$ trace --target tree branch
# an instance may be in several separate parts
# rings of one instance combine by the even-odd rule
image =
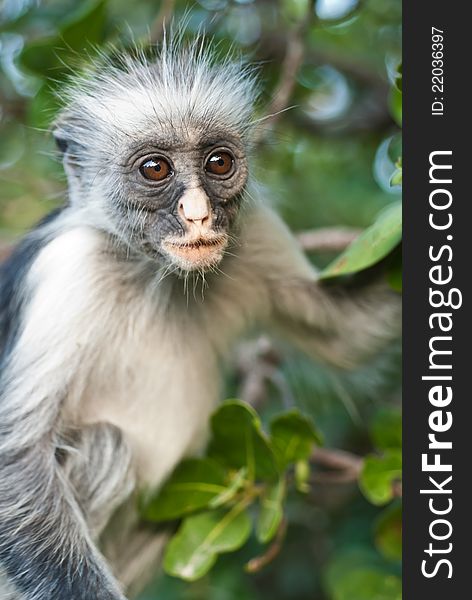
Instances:
[[[287,109],[295,87],[298,72],[303,62],[306,50],[304,40],[306,32],[313,18],[313,1],[309,0],[306,12],[302,19],[294,25],[287,35],[284,46],[285,50],[282,62],[279,80],[273,94],[272,100],[266,110],[266,115],[262,120],[267,126],[259,131],[259,135],[257,141],[260,142],[274,126],[279,119],[284,110]]]
[[[317,447],[313,453],[311,459],[311,463],[331,470],[314,473],[311,478],[312,482],[319,483],[347,483],[357,481],[362,470],[363,462],[362,458],[351,453],[342,450]]]
[[[311,230],[303,231],[295,235],[304,251],[329,252],[339,252],[343,250],[358,237],[362,230],[354,228],[332,227],[328,227]]]
[[[342,125],[338,123],[335,132],[343,134],[384,129],[392,125],[392,118],[389,111],[387,101],[389,90],[388,81],[375,69],[368,64],[363,64],[337,52],[327,51],[320,48],[303,48],[299,64],[287,64],[286,60],[291,54],[290,50],[293,43],[293,32],[272,32],[262,38],[259,47],[259,60],[274,63],[282,63],[289,69],[297,68],[287,75],[286,86],[291,82],[290,94],[284,106],[276,105],[276,109],[280,111],[286,108],[295,87],[297,73],[302,62],[314,66],[330,65],[367,89],[369,93],[364,100],[351,110],[349,120]],[[296,111],[291,115],[291,121],[296,127],[317,135],[332,135],[332,125],[325,123],[319,123],[309,118],[300,111]],[[282,73],[278,87],[282,87],[284,80]],[[298,38],[302,44],[305,35]],[[270,107],[269,114],[275,107]]]

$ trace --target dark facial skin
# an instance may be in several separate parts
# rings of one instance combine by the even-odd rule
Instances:
[[[179,137],[174,130],[170,137],[156,136],[131,147],[121,165],[122,184],[113,195],[109,213],[134,248],[154,259],[162,259],[185,270],[204,269],[215,265],[221,260],[228,241],[228,237],[240,208],[241,198],[248,176],[247,162],[242,142],[236,136],[224,131],[201,132],[186,129]]]

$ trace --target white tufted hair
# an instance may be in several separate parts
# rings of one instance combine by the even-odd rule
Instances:
[[[210,127],[231,129],[247,142],[254,127],[253,111],[258,92],[255,69],[233,54],[220,54],[215,44],[209,44],[202,35],[187,43],[182,40],[182,36],[171,36],[171,41],[165,37],[163,43],[149,52],[136,48],[131,54],[115,52],[108,56],[101,54],[83,73],[71,77],[70,83],[62,89],[60,94],[64,107],[55,125],[57,136],[71,139],[85,151],[99,148],[102,135],[108,148],[111,135],[117,145],[125,138],[142,134],[149,127],[161,127],[166,131],[174,127],[180,130],[190,125],[206,129]],[[78,156],[79,161],[88,155],[86,151]]]

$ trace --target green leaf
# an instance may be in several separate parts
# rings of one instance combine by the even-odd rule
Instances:
[[[158,493],[147,502],[141,512],[145,519],[156,522],[169,520],[180,517],[196,510],[207,507],[229,490],[226,484],[225,470],[216,462],[206,459],[189,459],[182,462],[176,469]]]
[[[402,229],[402,209],[401,202],[396,202],[381,212],[374,224],[359,235],[349,247],[326,268],[320,273],[320,278],[327,278],[350,274],[363,270],[377,263],[391,252],[401,241]]]
[[[256,412],[248,404],[235,400],[231,400],[224,403],[214,414],[211,419],[212,437],[210,441],[208,452],[209,456],[232,468],[239,469],[243,467],[247,468],[247,476],[250,481],[257,479],[273,480],[278,479],[279,472],[276,461],[268,440],[262,431],[260,420]]]
[[[402,445],[402,417],[400,408],[382,408],[378,411],[371,425],[370,431],[375,447],[379,449],[401,449]]]
[[[394,83],[397,89],[401,92],[402,92],[402,63],[399,63],[397,69]]]
[[[356,544],[347,550],[339,549],[325,571],[325,583],[330,600],[401,600],[401,580],[387,568],[376,552],[369,551],[361,545]]]
[[[61,25],[60,32],[60,36],[66,47],[75,50],[80,51],[93,45],[103,42],[104,38],[106,19],[106,8],[107,0],[88,0],[90,1],[80,3],[78,9]]]
[[[400,561],[402,557],[402,506],[401,502],[397,502],[386,508],[377,519],[375,526],[375,542],[378,549],[387,559]]]
[[[271,422],[270,427],[272,445],[280,468],[285,469],[289,464],[308,459],[312,451],[314,444],[322,445],[322,438],[315,428],[313,423],[308,417],[301,414],[298,410],[295,409],[275,417]]]
[[[40,88],[32,101],[28,107],[28,123],[32,126],[40,128],[47,128],[53,120],[60,107],[60,102],[54,92],[53,86],[51,86],[50,82],[46,81]]]
[[[232,500],[238,491],[239,491],[243,488],[247,480],[247,469],[244,467],[238,471],[232,473],[230,480],[225,490],[219,495],[212,499],[208,505],[211,508],[216,508],[222,506]]]
[[[402,125],[402,94],[396,87],[392,87],[390,91],[389,104],[391,114],[398,126],[401,127]]]
[[[267,543],[273,539],[283,518],[283,500],[285,496],[286,489],[285,480],[281,479],[275,484],[267,487],[260,499],[260,510],[256,528],[256,533],[258,540],[262,543]]]
[[[402,284],[403,280],[402,273],[402,264],[400,263],[390,268],[387,274],[387,280],[391,288],[398,293],[402,293]]]
[[[402,185],[402,168],[397,168],[393,174],[390,180],[390,185],[393,186],[391,187],[399,185],[398,186]]]
[[[310,490],[309,479],[311,470],[310,468],[310,464],[308,460],[298,460],[295,465],[295,483],[297,491],[304,493],[308,493]]]
[[[34,41],[26,46],[21,54],[20,59],[21,64],[30,71],[46,78],[62,79],[67,72],[71,72],[73,66],[72,61],[77,63],[79,55],[104,41],[106,18],[106,0],[91,0],[79,4],[78,9],[72,12],[59,26],[59,30],[57,35]]]
[[[392,176],[390,180],[390,184],[393,188],[393,186],[402,185],[402,169],[400,168],[401,169],[396,169]]]
[[[333,582],[332,596],[333,600],[365,600],[369,599],[376,600],[401,600],[402,596],[402,589],[401,580],[394,575],[372,568],[360,568],[356,570],[349,571]]]
[[[392,175],[390,181],[390,185],[393,187],[398,185],[398,186],[402,185],[402,169],[400,168],[401,169],[396,169],[394,173]]]
[[[30,43],[25,47],[20,56],[20,61],[21,65],[30,71],[43,77],[55,76],[51,71],[58,66],[58,61],[57,54],[60,45],[60,41],[56,36],[43,39],[37,40]]]
[[[381,456],[371,455],[367,457],[364,462],[364,466],[360,477],[359,484],[362,491],[369,501],[376,505],[380,505],[385,504],[391,500],[393,496],[392,486],[394,481],[401,479],[402,471],[402,467],[401,450],[388,450]]]
[[[218,554],[237,550],[247,541],[251,530],[251,521],[245,509],[246,503],[242,502],[228,511],[221,509],[187,517],[177,533],[168,544],[163,563],[165,571],[169,574],[189,581],[193,581],[203,576],[213,565],[216,561]]]
[[[402,157],[399,157],[395,164],[396,169],[392,175],[390,179],[390,184],[392,187],[398,185],[402,185]]]

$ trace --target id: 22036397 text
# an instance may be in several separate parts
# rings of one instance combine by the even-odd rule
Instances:
[[[432,27],[432,72],[432,91],[433,97],[431,109],[432,111],[432,115],[439,116],[443,116],[445,104],[444,89],[444,31],[434,27]]]

